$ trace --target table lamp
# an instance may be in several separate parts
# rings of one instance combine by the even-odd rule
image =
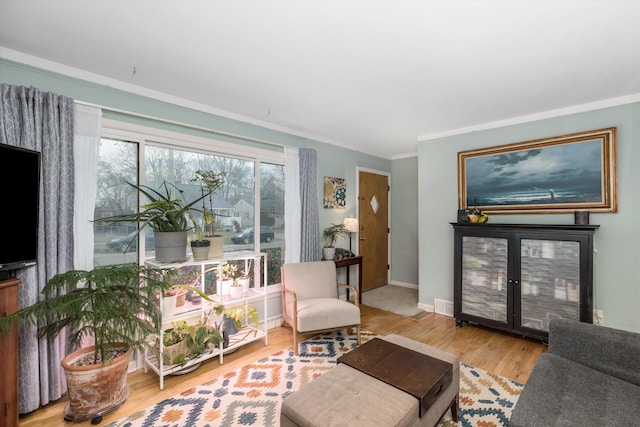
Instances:
[[[344,218],[343,223],[343,224],[349,233],[350,243],[350,247],[349,249],[353,254],[352,249],[352,241],[351,237],[352,233],[357,232],[358,232],[358,219],[356,218]]]

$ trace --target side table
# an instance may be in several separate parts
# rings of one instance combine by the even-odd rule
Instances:
[[[358,265],[358,285],[357,289],[358,293],[358,301],[361,305],[362,301],[362,280],[363,256],[354,256],[352,257],[345,258],[338,260],[334,260],[335,266],[336,264],[336,269],[346,267],[347,269],[346,280],[346,284],[350,286],[350,280],[349,267],[353,265]],[[349,301],[349,290],[347,289],[346,297]]]

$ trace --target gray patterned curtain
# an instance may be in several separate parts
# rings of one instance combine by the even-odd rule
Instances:
[[[37,265],[17,271],[17,276],[22,282],[19,291],[19,308],[27,307],[43,297],[41,292],[47,281],[57,273],[67,271],[73,267],[73,191],[74,187],[73,152],[74,106],[73,99],[29,87],[0,84],[0,143],[16,146],[41,152],[41,161],[38,246]],[[62,358],[67,354],[66,337],[62,335],[53,343],[37,339],[35,328],[26,327],[22,323],[19,336],[19,413],[26,413],[61,397],[66,391],[66,383],[60,365]]]
[[[301,149],[299,151],[300,181],[300,198],[302,218],[301,225],[301,243],[300,262],[306,262],[317,261],[321,260],[322,244],[320,237],[319,224],[317,189],[317,152],[313,149]]]

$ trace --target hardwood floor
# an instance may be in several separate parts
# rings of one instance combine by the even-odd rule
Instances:
[[[434,314],[418,320],[362,305],[362,328],[380,335],[395,333],[434,346],[458,356],[461,361],[512,379],[524,383],[527,379],[539,355],[547,351],[547,346],[537,341],[511,335],[480,327],[466,325],[460,328],[456,328],[454,318]],[[102,425],[132,413],[221,375],[234,370],[248,363],[288,347],[292,344],[291,329],[284,327],[280,327],[269,330],[267,346],[261,341],[250,344],[224,357],[224,365],[219,365],[217,357],[204,363],[194,372],[179,376],[166,376],[164,390],[159,389],[157,375],[150,371],[146,373],[142,370],[129,374],[128,381],[131,391],[129,399],[120,407],[114,411],[104,415]],[[19,425],[24,427],[37,426],[55,427],[72,425],[62,419],[67,400],[64,396],[62,399],[21,417]],[[89,419],[78,425],[91,425]]]

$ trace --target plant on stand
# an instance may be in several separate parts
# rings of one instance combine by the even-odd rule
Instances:
[[[16,321],[23,321],[38,328],[38,337],[52,340],[67,330],[69,346],[79,349],[69,354],[61,361],[67,380],[69,404],[65,410],[65,421],[93,418],[95,424],[99,423],[103,414],[116,408],[126,400],[130,391],[126,384],[128,363],[132,351],[148,349],[153,351],[155,346],[148,340],[148,336],[156,334],[162,317],[160,306],[155,296],[170,290],[173,271],[129,264],[96,267],[89,271],[72,270],[55,275],[42,290],[43,299],[8,316],[0,318],[0,333],[8,333]],[[87,347],[81,347],[84,338],[92,338],[95,344]]]
[[[131,186],[144,195],[150,201],[142,206],[140,211],[128,214],[115,215],[95,220],[101,222],[128,222],[141,224],[124,251],[125,253],[131,244],[138,236],[140,232],[145,226],[149,226],[154,232],[156,257],[157,262],[179,262],[187,259],[187,234],[196,222],[192,212],[199,212],[195,205],[207,197],[208,193],[204,190],[200,197],[188,203],[182,198],[183,190],[165,180],[157,190],[145,185],[137,185],[127,182]]]
[[[326,260],[333,260],[335,257],[335,247],[334,245],[337,238],[341,236],[344,237],[349,237],[349,232],[343,223],[335,224],[332,223],[331,225],[323,230],[323,236],[326,240],[325,245],[323,249],[323,258]]]
[[[201,186],[202,202],[203,226],[203,231],[198,232],[198,242],[201,242],[205,240],[209,242],[209,247],[206,258],[222,256],[224,246],[223,237],[215,234],[215,213],[213,203],[213,197],[216,191],[224,185],[226,172],[215,172],[208,170],[196,170],[195,177],[191,179],[191,182],[199,182]],[[197,243],[200,245],[204,245],[204,243]],[[206,206],[207,202],[209,206]]]
[[[188,324],[185,320],[174,323],[172,327],[165,330],[163,334],[163,342],[164,346],[163,357],[163,363],[184,365],[188,360],[199,356],[208,351],[215,349],[223,340],[222,333],[218,327],[209,324],[209,314],[197,322]],[[213,310],[219,314],[224,311],[224,307],[218,304]]]
[[[242,295],[247,296],[250,288],[251,276],[252,267],[253,259],[250,259],[246,265],[246,269],[242,271],[240,275],[236,280],[238,284],[242,289]]]

